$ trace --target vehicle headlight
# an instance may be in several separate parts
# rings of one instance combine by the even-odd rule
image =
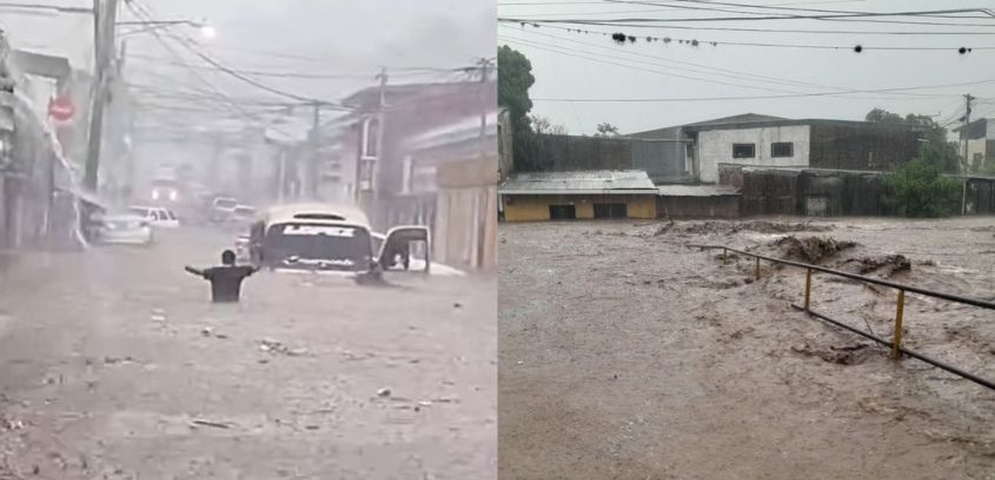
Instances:
[[[178,194],[178,192],[174,190],[175,191],[171,191],[169,195],[170,200],[174,201],[177,200]]]
[[[153,190],[152,195],[152,199],[154,200],[158,200],[160,196],[160,192],[157,190]]]

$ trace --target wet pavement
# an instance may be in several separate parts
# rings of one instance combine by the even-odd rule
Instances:
[[[392,287],[361,287],[342,279],[262,272],[245,281],[241,305],[210,305],[209,284],[182,271],[183,265],[213,265],[232,240],[229,235],[197,229],[168,232],[154,248],[97,248],[85,254],[28,254],[0,276],[0,477],[25,478],[273,479],[277,478],[398,479],[488,479],[496,477],[496,278],[394,275]]]

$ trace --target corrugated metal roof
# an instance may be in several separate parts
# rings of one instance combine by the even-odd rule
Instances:
[[[744,123],[779,120],[786,120],[786,118],[767,115],[751,113],[747,113],[722,118],[707,120],[686,124],[651,130],[639,132],[627,135],[627,137],[647,139],[679,139],[681,135],[681,131],[686,127],[697,127],[709,125],[718,125],[736,123]]]
[[[739,195],[738,190],[734,187],[722,185],[669,185],[658,187],[658,194],[662,196],[687,197],[709,197],[720,196]]]
[[[408,147],[416,150],[432,148],[447,144],[480,138],[480,116],[466,118],[461,121],[438,128],[410,139],[407,143]],[[497,116],[488,115],[485,131],[487,136],[493,136],[497,134]]]
[[[877,129],[905,130],[915,132],[927,132],[926,127],[902,124],[892,124],[873,122],[845,120],[819,119],[783,119],[781,120],[764,120],[734,123],[708,123],[683,126],[684,131],[695,132],[714,130],[728,130],[796,126],[823,126]]]
[[[572,194],[613,193],[656,193],[656,187],[645,171],[637,170],[614,171],[610,170],[598,170],[596,171],[579,171],[519,173],[507,179],[501,188],[501,192],[507,194],[532,194],[555,193]]]

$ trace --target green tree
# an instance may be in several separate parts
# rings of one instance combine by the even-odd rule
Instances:
[[[599,137],[610,137],[619,136],[619,132],[617,127],[610,123],[599,123],[596,128],[596,132],[594,136]]]
[[[513,122],[518,122],[528,126],[528,116],[533,106],[532,102],[529,97],[529,90],[535,82],[535,78],[532,73],[532,66],[530,61],[524,54],[505,45],[498,49],[498,101],[500,106],[508,109]]]
[[[512,150],[515,168],[519,170],[535,170],[539,166],[534,164],[537,156],[532,154],[536,147],[536,141],[529,115],[533,105],[529,95],[529,90],[535,82],[530,61],[524,54],[505,45],[498,48],[497,64],[498,68],[498,100],[500,107],[507,108],[512,126]]]
[[[865,121],[870,122],[878,123],[899,124],[904,123],[903,118],[899,115],[880,108],[873,108],[865,117]]]
[[[898,114],[879,108],[874,108],[865,116],[865,120],[869,122],[896,125],[905,125],[921,127],[926,129],[922,139],[918,158],[937,166],[942,173],[957,173],[960,169],[960,157],[957,144],[948,140],[948,131],[928,115],[909,114],[904,117]]]
[[[881,178],[885,193],[884,202],[890,209],[903,216],[932,218],[949,216],[955,213],[959,208],[961,187],[957,181],[943,175],[940,165],[921,156]]]
[[[539,115],[530,115],[530,121],[535,135],[539,136],[546,135],[567,135],[569,130],[562,124],[555,124],[547,117]]]

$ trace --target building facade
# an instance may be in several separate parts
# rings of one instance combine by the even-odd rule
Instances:
[[[571,172],[515,173],[503,182],[499,190],[501,211],[505,222],[592,219],[629,218],[652,219],[657,217],[657,200],[658,190],[645,171],[579,171]]]
[[[80,219],[73,167],[67,159],[48,117],[47,103],[39,105],[31,80],[19,66],[2,33],[0,33],[0,148],[0,249],[18,249],[27,247],[60,246],[78,246],[85,243],[79,230]]]
[[[351,113],[330,123],[322,134],[323,142],[338,145],[336,160],[342,181],[352,193],[352,200],[367,212],[376,229],[384,231],[393,226],[408,224],[428,225],[432,230],[434,260],[459,267],[492,271],[496,266],[496,189],[499,178],[498,155],[498,120],[496,82],[492,81],[465,81],[445,83],[396,85],[365,89],[345,99],[343,103],[353,108]]]
[[[920,127],[862,122],[808,119],[804,120],[780,120],[685,127],[685,131],[694,139],[699,167],[699,180],[703,183],[715,183],[719,181],[720,166],[725,164],[758,167],[780,167],[876,171],[884,171],[905,163],[916,157],[926,130]]]
[[[966,150],[965,166],[971,171],[979,172],[991,169],[995,164],[995,122],[987,118],[981,118],[970,123],[966,128],[962,127],[953,130],[958,134],[962,152]]]

